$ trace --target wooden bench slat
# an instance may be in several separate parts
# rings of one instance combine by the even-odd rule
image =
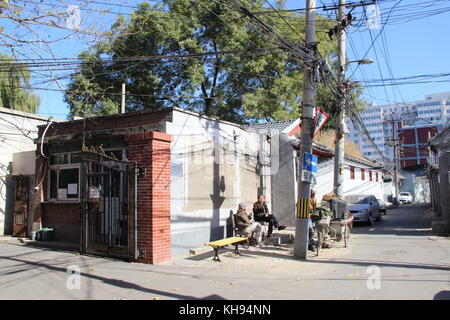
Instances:
[[[227,238],[211,242],[204,244],[206,245],[219,247],[234,243],[243,241],[247,241],[248,238],[244,237],[229,237],[231,238]]]
[[[238,247],[240,242],[247,241],[248,244],[248,238],[246,237],[230,237],[223,239],[219,240],[210,242],[205,244],[206,245],[212,246],[214,250],[214,255],[213,260],[216,261],[221,261],[218,254],[219,249],[224,246],[230,244],[234,244],[235,246],[235,254],[237,254],[241,255],[239,252]]]

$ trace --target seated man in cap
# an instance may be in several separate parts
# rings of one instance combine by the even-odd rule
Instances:
[[[246,211],[246,204],[244,203],[240,203],[239,208],[235,215],[235,222],[236,226],[239,230],[244,232],[250,235],[255,234],[255,239],[257,244],[261,243],[262,237],[261,227],[259,223],[251,221],[247,212]]]

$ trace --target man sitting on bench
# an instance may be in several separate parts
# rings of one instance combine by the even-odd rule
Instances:
[[[271,237],[272,233],[274,227],[281,231],[285,229],[286,227],[282,225],[279,225],[277,220],[275,216],[270,212],[269,211],[267,204],[266,204],[264,195],[260,195],[257,202],[255,203],[254,204],[253,209],[254,217],[255,221],[260,222],[268,222],[269,224],[268,234],[267,237]]]
[[[262,232],[260,224],[256,222],[252,222],[249,218],[249,217],[246,211],[246,204],[244,203],[240,203],[239,206],[238,210],[235,215],[235,222],[236,226],[239,230],[248,234],[251,236],[254,231],[255,235],[256,244],[260,243],[262,239]]]

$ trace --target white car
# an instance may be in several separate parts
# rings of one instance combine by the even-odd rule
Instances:
[[[398,200],[399,200],[400,204],[412,203],[413,199],[411,193],[407,192],[400,192]]]

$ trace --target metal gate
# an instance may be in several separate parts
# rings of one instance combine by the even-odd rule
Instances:
[[[83,217],[83,226],[82,247],[85,252],[101,253],[113,256],[128,258],[132,257],[136,258],[136,203],[136,166],[134,162],[123,161],[114,159],[98,153],[90,152],[83,152],[82,163],[82,181],[83,189],[82,193]]]

